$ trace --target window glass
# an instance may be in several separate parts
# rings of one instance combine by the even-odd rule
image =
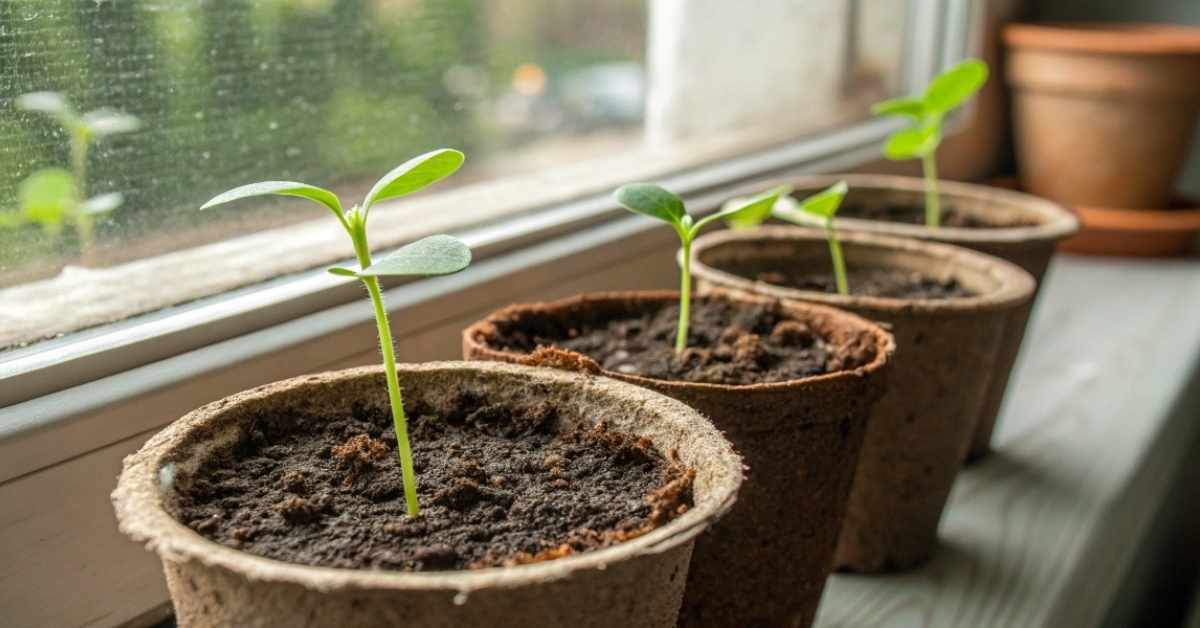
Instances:
[[[709,0],[5,0],[0,3],[0,350],[204,297],[349,257],[349,246],[298,245],[277,268],[264,269],[262,256],[230,254],[231,267],[205,266],[202,281],[191,257],[159,262],[161,254],[202,250],[208,244],[328,215],[302,200],[263,200],[197,211],[203,201],[236,185],[262,180],[296,180],[332,188],[352,203],[386,170],[414,154],[447,145],[468,154],[465,169],[432,191],[477,191],[466,212],[471,220],[496,219],[495,204],[542,206],[584,193],[600,193],[628,180],[656,178],[865,119],[870,102],[900,90],[905,1],[835,0],[819,3],[772,0],[746,4]],[[120,205],[81,224],[33,219],[21,210],[54,176],[30,186],[30,177],[51,167],[84,171],[84,197],[121,194]],[[21,95],[47,91],[61,94],[78,113],[110,108],[136,117],[140,125],[93,139],[82,162],[73,162],[70,134],[53,117],[29,110]],[[490,191],[503,181],[512,184],[503,194]],[[740,32],[756,32],[755,46],[741,36]]]
[[[617,150],[620,139],[638,132],[642,112],[645,5],[641,0],[592,2],[509,0],[498,2],[463,0],[124,0],[117,1],[11,0],[0,3],[0,93],[4,98],[0,132],[0,211],[16,211],[20,182],[34,170],[69,163],[67,134],[48,117],[16,108],[15,96],[48,89],[64,94],[80,112],[109,106],[139,117],[140,130],[97,140],[88,154],[87,193],[120,192],[125,202],[97,223],[92,265],[107,265],[319,214],[302,203],[264,203],[254,212],[243,207],[193,212],[202,201],[236,184],[266,179],[302,180],[358,196],[375,178],[407,157],[440,146],[460,147],[470,155],[469,166],[449,185],[536,169],[565,142],[578,140],[597,150]],[[0,285],[26,280],[60,262],[78,263],[79,235],[68,227],[56,234],[29,223],[0,230]]]

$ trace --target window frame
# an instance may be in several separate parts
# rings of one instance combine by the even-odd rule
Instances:
[[[317,270],[199,300],[187,306],[141,316],[17,351],[0,363],[0,484],[173,420],[177,415],[131,420],[113,415],[112,408],[128,408],[130,400],[205,383],[198,381],[310,343],[327,348],[338,334],[359,335],[358,344],[346,355],[330,354],[328,360],[309,353],[304,361],[288,363],[305,371],[335,367],[363,354],[362,334],[371,312],[362,306],[359,286]],[[515,216],[459,233],[475,252],[476,264],[455,276],[387,284],[388,313],[398,322],[400,336],[511,302],[510,295],[488,294],[490,284],[559,266],[603,271],[602,267],[570,266],[572,258],[589,255],[610,261],[633,240],[669,248],[669,233],[647,219],[630,216],[602,192],[531,209]],[[679,193],[694,207],[710,211],[730,196],[753,189],[748,183],[779,174],[849,169],[876,159],[881,142],[901,123],[894,120],[869,119],[835,130],[656,179]],[[915,91],[941,70],[975,48],[985,9],[968,0],[910,0],[901,83],[905,92]],[[951,120],[951,129],[964,118],[965,112]]]

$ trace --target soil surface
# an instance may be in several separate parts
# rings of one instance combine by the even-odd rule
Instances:
[[[914,272],[894,269],[864,269],[848,269],[847,274],[848,287],[851,295],[923,300],[968,297],[974,294],[953,278],[937,279]],[[748,279],[785,287],[833,294],[837,292],[836,281],[831,271],[814,273],[806,270],[780,271],[780,264],[767,260],[760,264],[751,263],[722,265],[722,270]]]
[[[942,280],[905,270],[878,268],[851,268],[846,271],[846,282],[850,287],[850,293],[859,297],[886,297],[896,299],[944,299],[970,297],[974,294],[952,277]],[[766,283],[771,285],[834,294],[838,291],[838,284],[829,270],[813,274],[811,270],[780,270],[781,264],[768,260],[760,262],[746,262],[738,264],[722,264],[720,269],[746,279]]]
[[[244,439],[224,455],[213,456],[193,478],[178,477],[181,494],[173,510],[178,519],[209,539],[250,553],[294,563],[333,567],[417,571],[462,569],[536,562],[602,547],[639,536],[686,512],[692,503],[692,470],[659,454],[649,441],[612,433],[601,422],[589,429],[563,428],[553,408],[541,405],[514,410],[463,394],[455,411],[439,416],[424,407],[409,408],[409,423],[422,513],[417,519],[407,517],[390,413],[355,408],[344,416],[298,415],[257,420]]]
[[[842,217],[920,225],[925,225],[924,206],[877,205],[869,206],[847,204],[840,209],[838,215]],[[948,227],[985,229],[994,228],[1010,228],[1028,226],[1036,226],[1039,222],[1031,220],[985,220],[952,207],[942,208],[941,226]]]
[[[733,385],[780,382],[861,366],[874,359],[873,348],[866,340],[837,347],[813,332],[804,322],[788,318],[778,304],[738,305],[723,301],[695,299],[692,304],[688,348],[679,355],[674,351],[679,309],[677,304],[668,305],[641,315],[604,321],[589,326],[505,330],[503,337],[493,340],[506,349],[531,353],[540,347],[555,347],[586,355],[606,370],[660,379]],[[544,356],[546,361],[555,361],[544,349],[533,357]]]

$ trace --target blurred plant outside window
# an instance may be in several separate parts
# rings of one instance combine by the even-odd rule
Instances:
[[[573,194],[599,193],[633,178],[650,178],[862,120],[870,102],[896,92],[902,68],[905,1],[875,0],[725,2],[721,0],[28,0],[6,0],[0,4],[0,218],[17,212],[20,183],[39,169],[69,166],[68,137],[54,120],[15,107],[20,94],[58,91],[80,112],[107,106],[134,115],[142,122],[136,131],[99,139],[87,155],[87,194],[121,193],[122,205],[97,219],[87,260],[81,260],[79,233],[69,228],[53,231],[15,220],[0,220],[0,351],[350,257],[335,246],[296,246],[286,255],[239,258],[238,239],[329,217],[304,202],[265,202],[198,213],[198,205],[220,191],[254,180],[298,180],[329,187],[354,200],[382,173],[413,154],[447,145],[469,155],[463,171],[429,194],[454,199],[456,227],[497,220],[507,211],[563,200]],[[217,243],[228,268],[198,263],[193,253]],[[390,218],[399,230],[406,222],[401,205]]]

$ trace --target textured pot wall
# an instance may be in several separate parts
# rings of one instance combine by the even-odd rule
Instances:
[[[915,238],[957,245],[998,257],[1017,265],[1033,276],[1039,287],[1058,242],[1078,231],[1078,221],[1070,212],[1055,203],[1026,194],[982,185],[941,181],[938,188],[944,204],[980,218],[997,217],[1034,223],[1030,226],[1007,229],[967,229],[955,228],[929,229],[922,226],[843,218],[837,220],[837,228],[847,231],[858,231]],[[794,188],[794,196],[802,198],[824,189],[838,180],[845,180],[849,185],[848,203],[870,206],[891,205],[924,207],[924,185],[922,179],[896,176],[847,174],[806,177],[787,180]],[[971,460],[981,458],[989,452],[991,439],[1007,388],[1008,377],[1017,359],[1033,304],[1032,300],[1026,306],[1013,310],[1005,327],[1000,354],[968,456]]]
[[[730,507],[742,477],[742,464],[727,441],[694,410],[660,395],[612,380],[504,364],[459,362],[400,366],[400,380],[410,403],[422,401],[434,407],[450,407],[464,390],[472,390],[493,402],[518,406],[545,402],[557,408],[559,420],[589,425],[602,416],[613,430],[649,437],[661,451],[676,450],[681,460],[696,470],[695,505],[689,512],[644,536],[607,548],[556,560],[510,568],[412,573],[310,567],[261,558],[211,542],[175,521],[169,513],[174,488],[185,484],[211,452],[234,445],[254,421],[285,420],[295,411],[337,413],[357,404],[386,408],[387,396],[381,368],[355,369],[293,379],[255,389],[206,406],[173,423],[125,461],[125,469],[113,498],[122,531],[161,555],[180,626],[305,626],[446,628],[511,626],[607,628],[613,626],[667,628],[675,624],[695,536]]]
[[[1002,347],[1010,321],[1030,302],[1033,280],[1014,265],[957,248],[866,234],[845,234],[843,245],[849,266],[878,266],[916,270],[933,277],[953,276],[983,296],[977,298],[920,302],[831,295],[787,289],[740,278],[720,269],[744,260],[814,268],[828,267],[826,244],[818,231],[783,227],[744,232],[724,232],[705,236],[695,243],[693,270],[703,287],[832,304],[886,324],[895,337],[897,350],[887,392],[875,408],[866,434],[835,560],[835,567],[864,573],[910,568],[927,560],[936,548],[938,520],[988,397],[993,374],[999,375]]]
[[[549,582],[534,587],[488,588],[462,596],[453,591],[433,590],[403,592],[341,589],[317,594],[312,588],[295,584],[248,581],[243,573],[192,562],[163,561],[179,627],[216,627],[275,628],[283,626],[336,626],[340,628],[376,628],[386,626],[421,628],[443,628],[513,626],[610,628],[614,626],[674,627],[692,548],[688,543],[659,554],[615,562],[604,569],[580,572],[568,580]]]
[[[856,370],[772,385],[722,386],[664,381],[605,371],[608,376],[632,382],[680,400],[704,414],[731,440],[748,464],[748,475],[733,511],[697,540],[680,621],[682,627],[808,626],[812,623],[830,567],[870,408],[883,391],[883,356],[891,353],[891,339],[882,330],[855,317],[826,308],[798,306],[790,309],[794,317],[838,342],[863,341],[873,344],[879,356],[877,363]],[[604,320],[663,307],[679,300],[674,292],[598,294],[533,306],[515,306],[495,313],[463,332],[465,357],[516,361],[525,356],[496,349],[505,333],[540,320],[573,321]]]

